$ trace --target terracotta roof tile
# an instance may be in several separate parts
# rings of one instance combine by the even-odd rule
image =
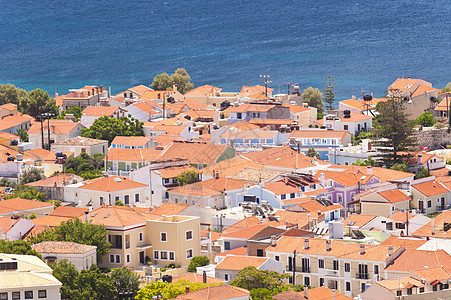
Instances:
[[[128,89],[138,94],[142,95],[147,92],[149,91],[153,91],[154,90],[146,86],[142,85],[138,85],[136,86]]]
[[[392,189],[394,190],[382,191],[377,193],[382,196],[384,198],[391,203],[397,203],[410,200],[410,197],[398,189]]]
[[[35,200],[31,200],[19,198],[11,198],[13,199],[8,199],[0,201],[0,207],[3,208],[13,211],[19,211],[33,209],[47,207],[51,207],[55,206],[51,203],[43,202]]]
[[[89,213],[89,220],[94,224],[101,224],[105,226],[116,227],[125,227],[134,225],[142,223],[145,223],[148,219],[145,214],[140,213],[132,208],[125,206],[103,206],[94,210]]]
[[[173,135],[180,135],[187,127],[187,125],[157,125],[153,127],[151,131],[155,131],[153,132],[160,131],[164,133],[164,134]]]
[[[84,146],[89,146],[96,145],[104,143],[108,143],[108,141],[106,140],[94,139],[85,137],[77,136],[78,137],[71,138],[60,142],[52,143],[52,145],[65,145]]]
[[[420,79],[402,78],[398,78],[395,82],[391,84],[388,88],[390,90],[395,89],[393,90],[398,90],[407,89],[416,84],[420,81]]]
[[[117,136],[112,140],[112,145],[116,144],[120,145],[129,146],[134,146],[136,147],[141,146],[145,146],[151,139],[152,141],[152,137],[148,136]]]
[[[67,134],[72,132],[81,123],[77,122],[73,122],[69,120],[50,119],[50,131],[55,134]],[[41,126],[40,122],[36,122],[29,128],[28,133],[30,134],[41,133]],[[43,122],[43,126],[44,132],[47,132],[48,128],[48,122]]]
[[[62,187],[66,184],[72,184],[74,180],[77,181],[81,181],[84,179],[83,178],[76,176],[78,175],[67,173],[59,173],[55,175],[38,181],[37,181],[25,184],[26,186],[45,187]]]
[[[12,217],[0,216],[0,227],[2,231],[2,234],[4,234],[8,232],[12,227],[12,221],[14,225],[18,223],[21,218],[13,219],[10,218]]]
[[[270,110],[276,106],[276,105],[256,104],[242,104],[239,106],[230,108],[230,111],[233,112],[241,113],[254,112],[266,112]]]
[[[421,283],[422,282],[411,277],[402,277],[404,278],[389,279],[385,280],[377,281],[375,283],[391,291],[409,288],[413,286],[415,286],[420,287],[425,285]]]
[[[183,103],[187,105],[191,110],[196,109],[203,109],[208,107],[208,106],[202,103],[195,99],[189,98],[187,98],[183,100]]]
[[[179,135],[172,135],[160,134],[154,138],[154,141],[157,142],[158,146],[158,147],[162,147],[165,148],[175,141],[188,141],[188,139]]]
[[[194,96],[203,96],[212,95],[216,90],[216,92],[220,92],[222,89],[223,88],[219,88],[209,85],[204,85],[195,88],[189,91],[184,94],[185,97]]]
[[[148,162],[155,161],[159,159],[162,152],[161,150],[143,148],[137,149],[110,148],[107,155],[106,159],[110,161],[127,161],[142,162],[146,161]]]
[[[265,168],[261,164],[254,162],[250,161],[247,159],[239,157],[228,159],[211,165],[207,167],[200,170],[203,174],[208,174],[213,176],[213,172],[219,172],[219,176],[226,176],[224,177],[232,176],[236,174],[246,168],[246,167],[259,169],[263,170]]]
[[[307,107],[297,105],[289,104],[284,104],[281,106],[288,107],[290,110],[290,112],[295,114],[298,113],[303,112],[307,112],[311,110]]]
[[[419,85],[419,86],[411,96],[412,97],[420,96],[421,95],[431,91],[439,91],[438,89],[424,85]]]
[[[89,210],[88,208],[75,207],[65,206],[60,206],[50,213],[50,216],[52,216],[66,217],[73,218],[78,217],[80,218],[84,216],[85,212]]]
[[[243,256],[247,255],[248,250],[246,246],[242,246],[244,247],[241,247],[233,249],[220,253],[216,254],[216,256],[220,256],[235,255]]]
[[[99,116],[99,117],[103,116],[107,116],[111,117],[117,110],[120,110],[120,108],[116,107],[95,106],[94,106],[87,106],[82,112],[82,116],[86,115],[87,116]]]
[[[182,275],[174,277],[173,276],[172,283],[175,283],[181,280],[185,280],[191,283],[203,283],[203,276],[202,274],[192,273],[187,273]],[[224,280],[217,278],[209,276],[205,276],[207,277],[207,284],[218,283],[224,283]]]
[[[243,86],[240,92],[240,96],[254,95],[259,94],[265,94],[265,87],[260,85],[255,85],[257,86]],[[271,93],[274,89],[272,88],[267,88],[268,93]]]
[[[224,235],[225,234],[240,230],[251,227],[256,225],[260,225],[261,224],[261,220],[254,216],[250,216],[252,217],[247,217],[235,223],[223,230]]]
[[[300,193],[303,191],[298,188],[292,184],[288,183],[287,185],[283,180],[265,184],[264,188],[272,192],[277,195],[295,193]]]
[[[421,250],[406,249],[392,264],[386,267],[386,270],[393,271],[401,271],[408,272],[413,270],[422,269],[426,266],[429,268],[439,267],[442,266],[447,270],[451,270],[451,256],[446,251],[442,250],[433,251]]]
[[[207,164],[207,165],[215,163],[228,147],[229,146],[223,145],[215,145],[199,143],[183,142],[172,142],[163,152],[161,156],[162,159],[179,158],[188,159],[191,164]]]
[[[429,181],[416,184],[412,184],[411,187],[415,189],[421,193],[422,194],[428,197],[435,196],[447,193],[450,191],[447,189],[438,182],[434,180],[430,181]]]
[[[16,135],[6,132],[0,132],[0,137],[11,141],[12,140],[16,140],[20,139],[20,137]]]
[[[83,182],[85,184],[77,188],[83,189],[101,191],[107,192],[124,190],[147,187],[147,185],[137,182],[131,180],[125,177],[114,176],[102,177]]]
[[[158,169],[154,169],[151,171],[159,175],[160,177],[165,178],[174,178],[183,173],[189,171],[194,171],[198,173],[198,169],[195,168],[190,165],[185,165],[181,166],[178,166],[166,168]]]
[[[357,113],[353,112],[354,113],[351,113],[349,118],[342,117],[341,122],[357,122],[366,120],[371,119],[374,117],[370,115],[366,115],[361,113]]]
[[[230,232],[222,235],[222,237],[228,237],[237,238],[248,239],[255,235],[257,233],[269,226],[274,226],[272,227],[280,226],[282,225],[275,221],[270,221],[272,222],[267,222],[262,224],[256,225],[239,230]]]
[[[363,227],[365,225],[378,216],[374,215],[354,214],[352,214],[350,215],[341,221],[344,225],[344,227],[348,227],[348,224],[351,223],[350,227],[351,226],[356,226],[359,228]]]
[[[225,284],[210,286],[199,290],[177,296],[176,299],[181,300],[215,300],[236,299],[240,299],[244,297],[247,297],[251,294],[247,290],[233,286]]]
[[[244,256],[232,255],[228,255],[217,265],[216,265],[215,269],[226,270],[237,270],[237,271],[241,270],[246,267],[251,266],[255,267],[258,269],[270,258],[266,257]]]
[[[169,216],[172,215],[178,215],[191,205],[191,204],[176,203],[172,203],[166,202],[168,203],[164,203],[157,207],[152,209],[150,213],[156,215],[164,216],[165,215]]]
[[[48,215],[46,216],[44,216],[33,219],[33,223],[36,225],[40,225],[50,227],[55,227],[61,225],[61,223],[66,222],[73,219],[73,217],[68,217]]]
[[[32,249],[40,253],[44,253],[67,254],[83,254],[91,251],[96,249],[98,247],[87,245],[81,244],[69,241],[44,241],[37,244],[32,245]]]
[[[390,236],[390,237],[383,241],[380,245],[390,246],[401,246],[406,249],[412,249],[416,250],[417,249],[425,243],[427,242],[425,239],[409,237]]]
[[[266,164],[273,161],[278,160],[279,160],[284,157],[297,153],[297,152],[287,145],[280,147],[276,147],[260,151],[250,152],[252,153],[240,154],[240,155],[252,161],[257,162],[262,164]]]

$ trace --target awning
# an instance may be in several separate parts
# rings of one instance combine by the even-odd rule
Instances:
[[[154,246],[150,244],[145,244],[147,245],[136,246],[136,249],[140,250],[144,250],[150,248],[151,248]]]

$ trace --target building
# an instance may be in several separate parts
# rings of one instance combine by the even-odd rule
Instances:
[[[205,288],[195,291],[180,295],[175,298],[177,300],[195,300],[199,299],[208,300],[219,300],[217,299],[226,300],[247,300],[251,299],[250,294],[248,290],[236,287],[231,285],[225,284],[221,284],[219,285],[209,286]]]
[[[169,216],[163,217],[142,213],[130,207],[120,206],[103,206],[94,210],[89,213],[89,221],[95,224],[103,224],[108,232],[108,239],[111,244],[110,253],[104,257],[100,266],[111,268],[124,266],[124,264],[136,269],[140,266],[148,265],[146,261],[150,259],[153,264],[159,264],[165,267],[172,264],[178,267],[188,266],[192,257],[200,255],[200,225],[199,218],[195,217],[179,216]]]
[[[46,193],[48,199],[64,201],[64,188],[66,185],[73,184],[84,181],[84,179],[74,174],[68,173],[58,173],[56,175],[33,182],[25,184],[27,186],[31,186],[35,187],[38,191]]]
[[[81,244],[73,242],[65,241],[45,241],[32,245],[32,249],[38,252],[42,257],[47,264],[56,262],[60,260],[66,259],[70,263],[74,264],[78,271],[85,269],[89,269],[92,265],[97,263],[96,254],[97,246],[93,246]]]
[[[52,274],[52,269],[39,258],[35,256],[28,255],[8,254],[0,254],[0,267],[2,271],[0,274],[0,299],[51,299],[60,300],[60,289],[62,285]]]
[[[271,104],[242,104],[241,106],[230,108],[231,115],[227,123],[231,124],[242,121],[249,121],[253,119],[290,119],[290,108],[279,105]]]
[[[154,90],[144,85],[137,85],[115,95],[115,97],[121,97],[131,99],[139,99],[147,92],[154,92]]]
[[[289,143],[294,149],[298,149],[305,154],[306,154],[309,149],[312,148],[319,153],[322,160],[331,161],[331,159],[329,156],[329,148],[336,149],[340,148],[340,146],[348,145],[351,141],[351,135],[348,131],[344,130],[331,130],[309,129],[303,130],[296,130],[291,132],[289,139]]]
[[[0,240],[14,241],[23,239],[26,235],[34,226],[33,221],[28,219],[17,216],[10,216],[12,217],[4,216],[0,216]]]
[[[91,156],[95,154],[106,154],[108,151],[108,140],[102,140],[89,138],[78,136],[62,141],[51,144],[51,151],[58,152],[73,152],[75,157],[81,154],[81,153],[85,153]]]
[[[372,128],[372,122],[373,116],[360,113],[351,112],[350,110],[345,110],[342,116],[334,115],[330,115],[324,116],[324,120],[323,123],[326,128],[334,130],[343,130],[347,131],[351,134],[357,136],[361,132],[369,132]]]
[[[134,118],[141,122],[147,122],[152,120],[155,119],[163,117],[163,112],[157,103],[152,104],[148,102],[152,102],[153,101],[143,102],[145,101],[141,101],[136,103],[135,103],[126,107],[127,111],[127,115],[132,115],[130,116]]]
[[[284,133],[274,130],[259,130],[241,131],[227,130],[220,135],[220,144],[229,146],[239,152],[248,152],[259,151],[268,148],[274,147],[281,146],[286,143],[288,138],[289,134]]]
[[[12,217],[19,216],[28,217],[33,214],[37,217],[44,216],[50,214],[54,209],[54,204],[46,202],[39,201],[20,198],[13,198],[11,199],[5,199],[0,201],[0,216],[5,216]]]
[[[282,263],[275,260],[271,258],[266,257],[244,256],[231,255],[227,255],[220,263],[216,265],[215,270],[215,277],[217,278],[224,279],[224,281],[229,282],[233,280],[237,276],[238,272],[244,268],[252,266],[260,270],[274,271],[280,273],[282,273],[283,268]]]
[[[56,96],[55,99],[57,105],[60,106],[60,111],[69,109],[69,108],[77,106],[83,109],[89,106],[94,106],[102,100],[100,99],[107,99],[108,93],[101,84],[100,86],[86,86],[82,88],[70,90],[70,93],[66,95]]]
[[[128,149],[139,149],[143,148],[150,149],[154,149],[156,144],[153,140],[153,136],[116,136],[113,140],[111,144],[112,149],[113,148]]]
[[[130,149],[122,148],[110,148],[105,158],[105,169],[108,170],[109,174],[117,174],[123,176],[129,176],[129,172],[150,164],[155,161],[161,159],[162,151],[153,149],[141,148]]]
[[[60,153],[50,151],[43,159],[41,163],[44,172],[44,176],[51,176],[57,172],[64,172],[64,163],[67,159],[71,159],[75,157],[73,152],[64,152]]]
[[[300,299],[323,300],[329,299],[338,300],[352,300],[353,298],[347,296],[335,290],[329,289],[323,286],[324,287],[319,287],[311,289],[306,289],[302,292],[296,292],[292,290],[280,293],[272,296],[273,300],[295,300]]]
[[[44,140],[44,144],[47,145],[49,144],[48,133],[50,123],[50,144],[57,143],[67,140],[71,138],[76,137],[81,135],[81,129],[85,127],[78,122],[73,122],[68,120],[51,119],[42,123],[44,135],[42,139],[41,122],[36,122],[29,128],[28,133],[30,142],[33,142],[36,148],[44,148],[44,145],[42,145],[42,140]]]
[[[74,203],[81,207],[88,207],[97,208],[106,205],[113,205],[118,201],[127,206],[149,207],[149,187],[144,184],[130,180],[125,177],[113,176],[106,177],[103,177],[68,185],[64,187],[64,202]]]
[[[30,128],[32,121],[33,123],[33,119],[31,116],[23,114],[18,114],[14,115],[8,115],[4,117],[0,120],[0,132],[4,132],[12,134],[14,134],[19,130],[27,130]]]
[[[87,106],[81,113],[81,117],[80,122],[84,127],[89,128],[98,118],[103,117],[110,117],[118,119],[127,115],[127,110],[119,107],[94,106]]]
[[[421,213],[430,214],[435,212],[440,211],[446,210],[451,203],[448,199],[449,197],[450,190],[440,183],[436,181],[434,176],[415,180],[411,184],[411,189],[412,199],[411,204],[412,208],[418,209]]]
[[[316,120],[317,120],[317,109],[314,107],[309,107],[305,104],[301,106],[299,105],[287,104],[283,104],[283,106],[287,107],[290,109],[290,113],[291,115],[290,119],[295,121],[299,124],[304,124],[312,122]]]

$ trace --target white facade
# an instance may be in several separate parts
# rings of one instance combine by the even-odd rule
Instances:
[[[85,269],[89,269],[92,265],[97,263],[96,260],[96,248],[86,253],[80,254],[64,253],[51,253],[39,252],[44,260],[48,263],[49,262],[53,262],[65,259],[69,262],[75,265],[78,271]]]
[[[57,143],[74,137],[82,135],[81,134],[81,129],[85,127],[80,124],[78,124],[75,128],[75,129],[68,133],[62,134],[56,134],[51,131],[50,134],[50,140]],[[29,133],[29,142],[32,142],[35,146],[37,148],[42,148],[42,137],[40,132],[38,133]],[[44,128],[44,144],[48,144],[48,135],[47,128]]]
[[[66,152],[73,152],[75,157],[81,154],[81,153],[85,153],[91,156],[95,154],[106,154],[108,151],[108,141],[105,141],[105,142],[94,145],[84,146],[86,145],[58,145],[52,144],[51,147],[51,151],[54,151],[59,152],[57,151]]]

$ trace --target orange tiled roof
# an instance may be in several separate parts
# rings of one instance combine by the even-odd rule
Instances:
[[[131,88],[129,88],[129,90],[134,92],[140,95],[142,95],[147,92],[149,91],[153,91],[154,90],[146,86],[142,85],[139,85]]]
[[[203,283],[203,276],[202,274],[192,273],[187,273],[182,275],[174,277],[172,280],[172,283],[175,283],[181,280],[185,280],[191,283]],[[209,276],[205,276],[207,277],[207,284],[218,283],[224,283],[224,280],[217,278]]]
[[[265,184],[265,189],[270,191],[277,195],[295,193],[300,193],[303,191],[298,188],[292,184],[288,183],[287,185],[283,180],[279,181]]]
[[[81,244],[69,241],[44,241],[39,243],[32,245],[32,249],[40,253],[44,253],[67,254],[83,254],[91,251],[96,249],[98,247],[87,245]]]
[[[447,210],[448,211],[444,211],[440,214],[434,218],[434,235],[432,235],[431,230],[431,222],[429,222],[425,225],[413,233],[414,236],[432,236],[437,238],[440,237],[446,237],[446,232],[442,230],[438,230],[444,227],[445,220],[446,221],[450,219],[451,219],[451,211]]]
[[[349,226],[356,226],[359,228],[363,227],[365,225],[378,216],[373,215],[355,214],[351,214],[342,221],[345,227],[348,227],[349,222],[351,225]]]
[[[433,91],[439,91],[438,89],[424,85],[419,85],[419,86],[412,95],[411,97],[414,97],[419,96],[428,92]]]
[[[260,225],[261,224],[261,220],[254,216],[250,216],[252,217],[247,217],[235,223],[223,230],[223,234],[225,234],[251,227],[256,225]]]
[[[412,188],[414,188],[422,194],[428,197],[435,196],[447,193],[450,191],[447,189],[438,182],[434,180],[430,181],[429,181],[411,185]]]
[[[220,253],[216,254],[216,256],[221,256],[234,255],[238,255],[243,256],[247,255],[247,253],[248,251],[246,246],[242,246],[244,247],[241,247],[233,249]]]
[[[191,205],[191,204],[176,203],[172,203],[166,202],[168,203],[164,203],[157,207],[152,209],[150,213],[156,215],[164,216],[164,215],[168,216],[173,215],[178,215]]]
[[[365,101],[361,100],[351,99],[340,101],[340,103],[342,103],[348,106],[350,106],[357,109],[362,111],[367,109],[367,105],[371,106],[369,107],[370,109],[375,107],[377,103],[387,101],[387,98],[376,98],[372,97],[374,98],[370,101]]]
[[[401,246],[406,249],[417,249],[425,243],[427,242],[425,239],[409,237],[390,236],[390,237],[383,241],[380,245],[390,246]]]
[[[398,78],[393,84],[388,87],[389,90],[398,90],[407,89],[414,85],[420,81],[420,79],[416,79],[406,78],[408,79],[402,78]]]
[[[351,113],[349,118],[342,117],[341,122],[357,122],[366,120],[371,119],[374,117],[370,115],[360,114],[362,113],[357,113],[353,112],[355,113]]]
[[[162,147],[165,148],[175,141],[188,141],[187,138],[183,137],[179,135],[174,135],[160,134],[154,138],[154,142],[157,142],[158,146],[158,147]]]
[[[414,174],[410,173],[401,172],[401,171],[394,170],[378,167],[371,167],[372,174],[383,182],[391,181],[395,181],[409,177],[414,177]],[[349,166],[341,165],[333,165],[328,168],[331,169],[340,169],[343,171],[354,173],[368,174],[368,167],[362,166],[355,166],[347,165]]]
[[[22,124],[28,122],[32,122],[33,120],[33,118],[27,115],[23,115],[19,116],[20,115],[14,115],[10,116],[7,116],[0,120],[0,131],[6,130],[12,127],[14,127]]]
[[[5,103],[7,104],[0,105],[0,109],[5,109],[10,111],[17,110],[18,105],[11,103]]]
[[[140,146],[144,146],[153,138],[150,136],[117,136],[113,139],[112,144],[124,145],[125,146],[136,146],[134,147]]]
[[[260,127],[256,125],[255,125],[243,120],[244,121],[242,121],[227,125],[226,127],[231,128],[235,128],[239,130],[247,131],[250,130],[259,129]]]
[[[403,278],[388,279],[374,282],[377,284],[391,291],[405,289],[410,288],[414,286],[421,287],[426,285],[422,284],[421,281],[415,279],[411,277],[401,277]]]
[[[214,91],[219,92],[223,89],[222,88],[218,88],[210,85],[204,85],[195,88],[185,93],[184,96],[206,96],[211,95]]]
[[[68,217],[71,218],[80,217],[84,216],[85,212],[89,210],[88,208],[75,207],[65,206],[60,206],[50,213],[50,216]]]
[[[150,161],[156,161],[160,156],[162,152],[161,150],[143,148],[137,149],[110,148],[107,155],[107,159],[110,161],[133,161],[137,162]]]
[[[398,189],[395,189],[391,190],[379,192],[377,193],[380,195],[384,198],[391,203],[396,203],[404,201],[410,200],[410,197]]]
[[[25,184],[27,186],[48,187],[54,187],[59,186],[57,187],[62,187],[64,183],[68,184],[72,184],[72,179],[74,176],[78,178],[76,175],[68,173],[59,173],[51,177],[45,178],[44,179],[29,183]]]
[[[11,219],[11,217],[0,216],[0,227],[1,229],[3,234],[7,233],[12,227],[12,221],[15,226],[20,219],[21,218],[15,219]]]
[[[406,249],[392,264],[386,267],[386,270],[393,271],[401,271],[408,272],[414,270],[422,269],[426,266],[429,268],[433,268],[443,266],[446,270],[451,270],[451,256],[446,251],[442,250],[433,251],[421,250]],[[417,258],[421,257],[421,259]]]
[[[11,198],[13,199],[8,199],[0,201],[0,207],[3,208],[13,211],[18,211],[34,209],[38,208],[51,207],[55,206],[51,203],[43,202],[35,200],[31,200],[20,198]]]
[[[78,122],[73,122],[69,120],[50,119],[50,131],[55,134],[67,134],[73,131],[80,123]],[[41,126],[40,122],[36,122],[29,128],[28,133],[36,134],[36,133],[40,134],[41,132]],[[43,126],[44,132],[47,132],[48,128],[48,122],[46,121],[47,122],[43,122]]]
[[[316,167],[318,165],[314,163],[316,162],[320,163],[320,160],[309,157],[302,153],[297,153],[297,152],[290,155],[288,155],[278,160],[275,160],[266,164],[266,165],[271,166],[285,168],[296,169],[300,169]],[[325,164],[329,164],[330,163],[324,162]]]
[[[35,148],[37,149],[29,150],[25,153],[30,153],[36,156],[41,159],[48,155],[50,152],[50,151],[40,148]]]
[[[160,177],[165,178],[174,178],[183,173],[187,171],[194,171],[198,172],[198,170],[190,165],[185,165],[181,166],[178,166],[160,169],[155,169],[151,171],[159,175]]]
[[[0,137],[8,140],[16,140],[20,139],[20,137],[16,135],[6,132],[0,132]]]
[[[105,226],[118,227],[125,227],[142,223],[145,223],[148,219],[145,214],[140,213],[132,208],[125,206],[102,206],[94,210],[89,213],[89,220],[94,224],[101,224]]]
[[[219,175],[225,177],[232,176],[238,173],[247,167],[252,168],[259,169],[263,170],[264,169],[263,165],[240,157],[236,157],[234,158],[228,159],[211,165],[207,167],[200,170],[203,174],[208,174],[213,175],[213,171],[215,172],[219,172]]]
[[[451,278],[450,270],[449,269],[447,270],[441,266],[440,267],[430,268],[421,269],[413,271],[412,273],[423,279],[424,279],[429,282],[432,282],[436,280],[450,280]]]
[[[306,112],[311,110],[307,107],[297,105],[289,104],[284,104],[281,106],[288,107],[290,110],[290,112],[296,114],[294,113]]]
[[[265,94],[265,87],[260,85],[255,85],[257,86],[243,86],[240,92],[240,96],[254,95],[259,94]],[[271,93],[274,89],[272,88],[267,88],[268,93]]]
[[[82,111],[82,115],[93,116],[108,116],[110,117],[120,108],[116,107],[94,106],[93,106],[88,106]]]
[[[187,125],[156,125],[158,126],[154,126],[151,131],[161,131],[165,134],[172,135],[180,135],[187,127]]]
[[[222,235],[222,237],[230,237],[235,238],[248,239],[250,238],[262,230],[269,226],[278,226],[282,225],[275,221],[270,221],[272,222],[267,222],[262,224],[256,225],[250,227],[235,231],[230,232]]]
[[[180,114],[186,108],[184,107],[188,108],[186,104],[182,103],[167,103],[166,106],[167,109],[171,109],[171,112],[176,115]]]
[[[208,196],[221,195],[221,192],[215,189],[212,189],[207,187],[190,184],[190,185],[181,186],[173,188],[168,191],[170,193],[185,195],[198,196],[203,197]]]
[[[246,267],[252,266],[258,269],[259,268],[270,258],[266,257],[244,256],[232,255],[228,255],[217,265],[216,265],[215,269],[226,270],[237,270],[237,271],[241,270]]]
[[[60,223],[66,222],[73,219],[72,217],[55,216],[47,215],[45,216],[44,216],[33,219],[33,223],[36,225],[38,225],[50,227],[56,227],[60,225],[62,224]]]
[[[228,147],[229,146],[223,145],[215,145],[199,143],[181,142],[174,142],[165,149],[161,155],[161,158],[166,159],[175,158],[179,158],[188,159],[191,164],[207,164],[207,165],[215,163]]]
[[[125,177],[114,176],[102,177],[86,181],[84,185],[78,188],[83,189],[101,191],[108,192],[124,190],[132,189],[137,188],[147,187],[147,185],[137,182],[131,180]]]
[[[148,90],[141,94],[140,99],[143,100],[156,100],[160,99],[167,98],[167,95],[171,96],[173,95],[173,91],[163,90]]]
[[[286,145],[281,147],[276,147],[260,151],[257,151],[244,154],[239,154],[242,156],[252,161],[263,164],[268,164],[266,163],[272,162],[296,153],[290,146]]]
[[[198,109],[203,109],[208,107],[208,106],[202,103],[195,99],[189,98],[185,98],[183,101],[183,103],[187,105],[189,109],[193,110]]]

